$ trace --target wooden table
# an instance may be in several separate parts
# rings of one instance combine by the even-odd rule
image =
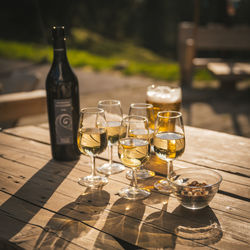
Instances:
[[[191,167],[203,167],[216,170],[224,177],[220,189],[208,207],[196,212],[182,208],[172,195],[168,196],[153,190],[149,198],[139,201],[130,201],[122,199],[117,195],[119,189],[129,184],[124,172],[109,177],[109,183],[100,190],[91,191],[77,184],[77,178],[90,174],[90,162],[88,157],[84,156],[77,162],[56,162],[51,159],[48,128],[46,124],[35,126],[26,126],[5,130],[0,133],[0,230],[0,249],[19,249],[19,246],[26,249],[136,249],[140,248],[153,249],[172,248],[181,249],[249,249],[250,237],[250,208],[249,204],[250,190],[250,139],[207,130],[190,127],[186,127],[187,144],[185,152],[181,158],[174,163],[174,168]],[[159,176],[154,179],[138,183],[142,186],[150,186]],[[107,156],[105,152],[97,161],[98,165],[107,161]]]

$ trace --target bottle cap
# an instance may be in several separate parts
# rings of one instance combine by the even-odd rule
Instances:
[[[53,26],[52,31],[52,36],[54,40],[59,38],[63,38],[64,39],[65,37],[64,26]]]

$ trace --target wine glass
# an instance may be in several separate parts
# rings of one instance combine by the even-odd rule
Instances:
[[[161,159],[166,162],[167,166],[167,178],[157,181],[153,186],[160,191],[171,193],[171,188],[169,184],[169,181],[173,172],[173,168],[172,161],[178,157],[182,155],[185,149],[185,137],[183,121],[181,112],[173,111],[161,111],[163,112],[158,112],[156,121],[154,134],[153,141],[153,149],[157,156]]]
[[[105,177],[96,175],[95,156],[101,153],[106,149],[107,145],[107,141],[106,122],[104,110],[99,108],[92,107],[90,108],[85,108],[81,110],[80,115],[80,119],[77,140],[78,147],[80,152],[91,157],[92,165],[92,171],[91,175],[84,177],[80,178],[78,182],[81,185],[92,188],[97,188],[104,185],[108,183],[108,179]]]
[[[150,195],[148,191],[138,188],[137,183],[136,173],[136,169],[146,162],[148,160],[150,152],[150,146],[148,128],[148,122],[145,117],[137,116],[126,116],[122,121],[120,129],[120,136],[118,144],[118,154],[121,161],[125,166],[132,168],[134,187],[128,187],[124,188],[119,191],[119,195],[124,198],[132,200],[143,199]],[[144,138],[139,138],[135,136],[137,131],[142,131],[144,135]]]
[[[135,115],[142,116],[147,118],[149,123],[149,128],[150,144],[153,138],[154,126],[155,119],[154,118],[154,113],[153,106],[152,104],[142,103],[132,103],[130,106],[129,111],[129,115]],[[143,168],[143,165],[141,165],[136,174],[138,180],[139,179],[147,179],[147,178],[155,176],[155,172],[148,170]],[[132,170],[128,170],[130,171],[127,171],[126,176],[128,179],[132,179],[133,173],[132,175]],[[138,134],[137,137],[142,137],[143,135]]]
[[[120,172],[124,170],[125,168],[122,164],[116,163],[113,162],[113,146],[117,144],[119,137],[119,132],[123,115],[122,114],[121,104],[119,100],[102,100],[98,102],[98,107],[104,110],[107,124],[107,136],[108,140],[109,158],[109,162],[97,168],[97,171],[103,174],[108,175],[115,174]]]

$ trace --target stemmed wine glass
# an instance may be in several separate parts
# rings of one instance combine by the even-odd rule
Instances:
[[[171,193],[171,188],[169,184],[169,181],[173,172],[173,169],[171,169],[173,160],[182,155],[185,149],[185,137],[183,121],[181,112],[173,111],[161,111],[163,112],[158,112],[157,117],[154,134],[153,141],[153,149],[157,156],[161,159],[166,162],[167,166],[167,178],[157,181],[153,186],[160,191]]]
[[[95,162],[95,156],[101,153],[106,149],[107,145],[107,140],[106,123],[105,114],[103,109],[92,107],[94,108],[85,108],[81,110],[80,115],[80,119],[77,140],[79,150],[85,155],[91,156],[92,166],[92,171],[91,175],[84,177],[80,178],[78,182],[81,185],[92,188],[97,188],[104,185],[108,183],[108,179],[105,177],[96,175]]]
[[[109,162],[97,168],[97,171],[103,174],[108,175],[115,174],[120,172],[124,170],[125,168],[122,164],[116,163],[113,162],[113,146],[117,144],[119,137],[119,133],[123,114],[122,113],[121,104],[119,100],[102,100],[98,102],[98,107],[104,110],[107,124],[107,136],[108,140],[109,158]]]
[[[125,166],[132,168],[133,174],[133,180],[134,186],[121,189],[119,192],[119,195],[124,198],[132,200],[143,199],[150,195],[148,191],[138,188],[137,184],[136,173],[136,169],[146,162],[148,160],[150,152],[150,146],[148,128],[148,122],[145,117],[137,116],[126,116],[122,121],[120,129],[120,136],[118,144],[118,154],[121,161]],[[136,137],[136,131],[141,131],[144,137]]]
[[[150,144],[153,138],[154,128],[154,123],[155,123],[153,106],[152,104],[142,103],[132,103],[130,106],[129,111],[129,115],[135,115],[142,116],[148,119],[149,125],[149,134]],[[143,165],[141,165],[136,174],[138,180],[139,179],[147,179],[147,178],[155,176],[155,172],[148,170],[143,168]],[[127,170],[126,176],[128,179],[132,179],[132,172],[130,169],[128,172]],[[137,137],[143,136],[144,135],[137,134]]]

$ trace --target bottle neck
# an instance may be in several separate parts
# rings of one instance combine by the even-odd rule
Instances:
[[[66,59],[67,61],[66,48],[64,39],[55,39],[53,45],[54,56],[54,60],[59,60]]]

